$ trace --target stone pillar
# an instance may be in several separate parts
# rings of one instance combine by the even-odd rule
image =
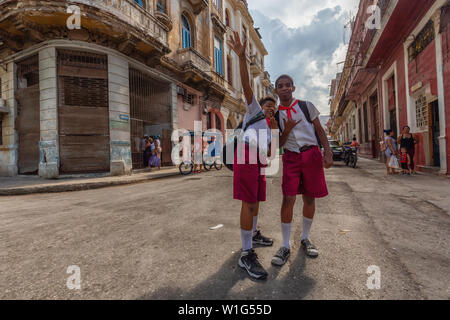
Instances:
[[[130,107],[129,84],[129,70],[128,63],[125,59],[112,55],[108,55],[109,111],[110,143],[110,173],[112,176],[123,175],[130,175],[132,172],[132,165],[130,123]]]
[[[18,174],[18,135],[15,126],[15,116],[17,112],[16,102],[14,96],[16,87],[15,83],[16,67],[15,63],[8,63],[5,71],[0,65],[1,91],[1,98],[5,100],[7,108],[9,112],[0,116],[2,119],[2,138],[3,142],[0,146],[0,175],[5,176],[14,176]]]
[[[56,48],[44,48],[39,53],[39,63],[40,109],[40,138],[39,147],[40,153],[39,172],[39,176],[47,179],[59,177],[59,147],[58,124],[57,91],[57,69]]]
[[[171,101],[171,114],[172,130],[176,130],[179,129],[178,114],[178,102],[177,87],[176,83],[171,83],[170,87]]]

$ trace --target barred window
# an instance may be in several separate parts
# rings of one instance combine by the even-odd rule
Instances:
[[[428,107],[427,103],[426,98],[423,94],[417,98],[415,103],[416,111],[416,125],[419,130],[426,130],[426,129],[428,125]]]
[[[188,94],[190,93],[183,95],[183,102],[188,104],[193,105],[195,104],[195,96],[192,94]]]

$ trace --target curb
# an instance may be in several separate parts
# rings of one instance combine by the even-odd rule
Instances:
[[[181,174],[178,172],[159,173],[149,177],[142,177],[130,179],[107,181],[77,183],[53,185],[42,185],[22,187],[0,188],[0,196],[26,195],[42,193],[57,193],[89,190],[98,189],[116,186],[127,185],[142,183],[152,180],[155,180],[170,177],[178,176]]]

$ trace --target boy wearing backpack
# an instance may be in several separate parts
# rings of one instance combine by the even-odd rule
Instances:
[[[275,108],[275,100],[271,98],[266,98],[261,101],[264,105],[263,109],[256,100],[251,88],[248,71],[246,53],[247,43],[242,44],[238,33],[234,32],[233,49],[239,57],[241,79],[247,106],[246,111],[242,125],[243,131],[237,143],[237,149],[234,156],[233,169],[233,198],[242,201],[240,220],[241,230],[242,252],[238,262],[240,267],[245,269],[252,278],[263,279],[267,277],[267,273],[260,263],[257,255],[253,249],[253,244],[268,246],[273,245],[273,240],[262,236],[261,232],[256,228],[259,209],[259,202],[266,200],[266,178],[261,173],[262,164],[259,159],[256,146],[263,149],[258,151],[267,154],[271,140],[271,127],[278,130],[278,126],[274,118]],[[267,141],[259,141],[259,134],[261,130],[267,132]]]
[[[325,132],[318,118],[320,113],[311,102],[298,100],[292,97],[295,88],[293,79],[287,75],[281,75],[275,83],[275,92],[279,96],[281,104],[276,116],[281,131],[280,146],[284,147],[283,162],[283,177],[282,181],[283,199],[281,211],[281,221],[283,240],[283,244],[272,259],[272,264],[281,266],[286,263],[290,255],[290,236],[294,205],[298,194],[303,196],[303,228],[301,236],[301,246],[308,257],[318,257],[317,248],[310,242],[309,235],[315,212],[315,199],[327,196],[328,192],[323,168],[330,168],[333,163],[333,155]],[[319,145],[324,147],[324,157],[322,154]]]

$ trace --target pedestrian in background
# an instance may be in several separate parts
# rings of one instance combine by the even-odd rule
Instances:
[[[415,146],[418,142],[416,137],[412,134],[410,132],[410,128],[409,126],[405,126],[402,131],[402,135],[398,137],[397,141],[400,146],[400,148],[402,148],[406,149],[406,151],[410,159],[410,169],[412,174],[416,174],[415,167],[414,159],[415,153]]]
[[[391,168],[390,165],[391,157],[396,157],[398,153],[396,140],[394,138],[394,133],[392,129],[389,129],[384,131],[386,135],[385,140],[384,140],[386,148],[385,152],[386,158],[386,167],[387,173],[388,175],[395,174],[396,174],[396,172],[395,168]]]
[[[144,167],[150,167],[149,160],[150,162],[151,152],[151,141],[149,137],[146,137],[145,140],[144,150],[143,155]]]
[[[407,149],[405,148],[401,148],[401,163],[402,175],[409,174],[407,175],[411,175],[411,169],[410,164],[411,162],[409,154],[407,153]]]
[[[161,143],[158,135],[156,136],[155,137],[155,150],[158,162],[158,170],[160,170],[161,163],[161,159],[162,149]]]

